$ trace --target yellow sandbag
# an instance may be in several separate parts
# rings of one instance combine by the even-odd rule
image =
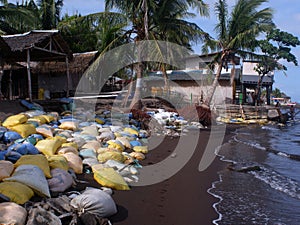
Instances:
[[[108,148],[113,148],[118,150],[122,152],[123,150],[124,152],[125,147],[123,145],[120,141],[113,140],[109,140],[108,142],[107,140]]]
[[[46,121],[46,123],[49,123],[55,120],[54,116],[50,115],[41,115]]]
[[[25,124],[20,124],[10,127],[9,129],[18,133],[24,138],[25,138],[31,135],[31,134],[35,134],[36,132],[35,126],[33,124],[29,123],[23,123]]]
[[[39,141],[35,146],[37,149],[45,155],[48,156],[54,155],[59,147],[61,146],[63,142],[58,138],[50,138],[52,139],[47,139]]]
[[[2,179],[9,177],[12,173],[14,169],[14,164],[12,162],[4,160],[1,160],[0,163],[0,181],[2,181]]]
[[[5,127],[9,127],[14,126],[20,124],[26,123],[27,121],[27,116],[23,114],[19,114],[11,116],[10,116],[4,121],[2,125]]]
[[[94,171],[94,179],[101,185],[105,187],[108,187],[117,190],[130,190],[129,186],[128,185],[121,175],[112,168],[101,168],[103,169],[95,170]]]
[[[42,116],[44,115],[38,115],[40,116],[35,116],[28,119],[28,121],[35,121],[39,123],[41,125],[46,123],[48,121]]]
[[[148,147],[146,146],[134,146],[133,149],[136,153],[137,152],[144,153],[144,154],[148,153]]]
[[[9,181],[4,182],[0,183],[0,193],[10,198],[10,201],[14,202],[18,204],[23,204],[30,200],[34,195],[34,193],[32,189],[26,185],[19,182]]]
[[[97,123],[102,125],[105,124],[105,121],[101,119],[97,118],[96,117],[95,122],[97,122]]]
[[[59,128],[67,130],[71,130],[75,131],[78,130],[78,122],[72,121],[65,121],[67,122],[62,122],[60,126],[59,127]]]
[[[18,161],[14,164],[16,168],[21,165],[35,165],[39,167],[44,173],[44,174],[47,178],[51,178],[51,176],[49,164],[47,159],[44,155],[40,154],[36,154],[38,155],[25,155],[21,156],[21,158],[17,160]]]
[[[67,143],[63,143],[61,147],[69,147],[70,146],[76,149],[77,151],[78,149],[78,144],[75,142],[65,142]]]
[[[68,162],[66,158],[62,155],[55,155],[51,156],[48,156],[47,158],[49,165],[50,169],[52,169],[59,168],[67,171],[69,168]]]
[[[74,170],[75,173],[78,174],[82,174],[83,170],[83,164],[82,159],[79,157],[80,156],[71,152],[69,152],[62,155],[66,158],[66,159],[68,162],[69,167]]]
[[[123,162],[125,161],[125,157],[124,156],[121,152],[113,151],[104,151],[106,152],[101,152],[98,156],[97,158],[100,163],[104,163],[108,160],[111,159],[116,161],[124,163]]]
[[[125,129],[124,127],[124,131],[134,135],[137,135],[137,137],[139,133],[138,132],[138,131],[132,128],[130,128],[126,127]]]

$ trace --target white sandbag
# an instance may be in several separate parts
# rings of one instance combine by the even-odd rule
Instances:
[[[98,140],[105,142],[111,140],[115,139],[115,137],[114,133],[111,132],[111,131],[108,131],[101,133],[99,137],[98,136]]]
[[[64,170],[59,168],[56,168],[51,170],[51,174],[52,178],[47,180],[49,187],[50,191],[55,192],[63,192],[65,191],[72,186],[73,182],[73,178],[71,174]]]
[[[82,129],[81,134],[85,134],[94,136],[98,136],[98,131],[97,127],[92,125],[93,126],[89,126],[81,128]]]
[[[71,152],[68,152],[62,155],[65,157],[68,162],[69,167],[74,170],[75,173],[78,174],[82,174],[83,170],[83,165],[82,160],[78,155]]]
[[[14,164],[12,162],[3,160],[0,160],[0,181],[1,181],[5,178],[10,177],[10,176],[14,169]]]
[[[15,170],[11,177],[3,179],[5,180],[3,181],[16,181],[24,184],[28,186],[36,193],[42,197],[51,197],[50,194],[48,184],[45,176],[43,171],[37,166],[33,165],[19,165]]]
[[[27,216],[27,212],[26,209],[17,204],[13,202],[3,202],[5,203],[0,203],[0,224],[3,225],[25,225],[26,220]]]
[[[86,165],[90,166],[91,167],[97,164],[99,164],[98,160],[96,159],[98,158],[86,158],[84,159],[83,160],[83,164]]]
[[[82,214],[83,212],[87,212],[91,214],[97,215],[104,218],[108,217],[117,213],[117,209],[114,201],[110,195],[100,189],[88,187],[83,193],[77,196],[71,200],[70,205],[80,213],[78,214]]]

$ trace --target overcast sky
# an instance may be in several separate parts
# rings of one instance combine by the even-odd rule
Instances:
[[[274,9],[274,21],[278,28],[284,31],[291,33],[296,36],[300,39],[300,13],[299,0],[269,0],[269,3],[265,5]],[[291,96],[293,101],[300,102],[300,68],[298,65],[297,67],[290,64],[285,64],[288,66],[287,77],[281,72],[275,72],[275,81],[274,88],[278,87],[288,95]],[[71,15],[77,12],[83,15],[103,11],[104,9],[104,0],[64,0],[64,6],[62,11],[62,15],[66,13]],[[205,18],[197,17],[190,20],[196,23],[204,30],[208,32],[214,36],[213,29],[216,22],[213,12],[211,12],[210,18]],[[292,52],[297,56],[299,62],[300,60],[300,46]],[[213,9],[213,5],[216,0],[203,0],[209,4],[211,9]],[[199,43],[199,45],[194,47],[194,52],[200,54],[200,51],[201,47]],[[235,0],[228,0],[229,5],[233,5],[235,2]],[[12,0],[9,2],[17,2]]]

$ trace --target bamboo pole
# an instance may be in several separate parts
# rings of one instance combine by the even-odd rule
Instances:
[[[32,92],[31,79],[30,64],[30,49],[27,49],[27,68],[28,84],[28,89],[29,99],[31,103],[32,101]]]

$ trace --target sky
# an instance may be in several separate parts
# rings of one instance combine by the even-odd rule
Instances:
[[[292,34],[300,39],[300,13],[299,0],[269,0],[269,2],[263,6],[270,7],[274,10],[274,16],[273,20],[277,27],[282,30]],[[300,103],[300,66],[295,66],[290,63],[283,62],[288,68],[285,76],[283,72],[275,72],[275,82],[272,89],[278,88],[292,98],[292,101],[296,101]],[[62,12],[62,16],[66,13],[72,15],[79,12],[81,15],[85,15],[97,12],[100,12],[104,10],[104,0],[64,0],[64,4]],[[195,23],[205,31],[209,33],[214,37],[214,33],[213,31],[216,21],[213,11],[214,4],[217,0],[204,0],[204,2],[208,3],[211,10],[209,19],[198,16],[189,20]],[[296,48],[291,52],[296,56],[300,65],[300,45]],[[201,54],[201,43],[194,46],[194,52],[197,54]],[[229,8],[237,1],[234,0],[228,0]],[[15,0],[10,2],[16,2]]]

